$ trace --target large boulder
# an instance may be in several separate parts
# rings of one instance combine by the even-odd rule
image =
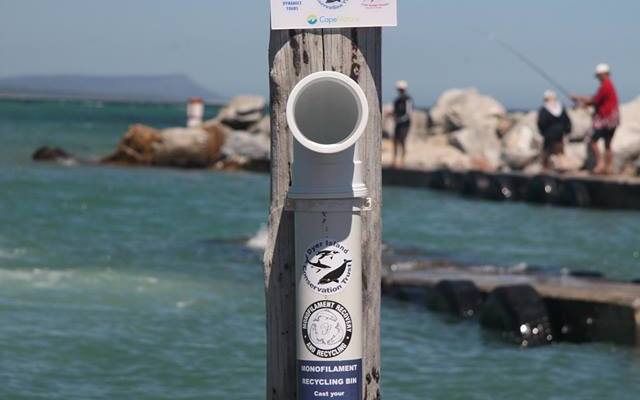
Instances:
[[[428,150],[425,155],[424,166],[430,169],[438,169],[443,168],[462,171],[467,170],[473,167],[473,162],[471,157],[463,152],[459,149],[449,144],[447,138],[443,138],[442,135],[438,135],[429,138],[426,142],[426,146]]]
[[[121,140],[115,152],[104,158],[101,162],[110,164],[151,165],[186,167],[206,167],[216,162],[220,157],[220,150],[224,142],[225,130],[221,125],[209,124],[206,129],[202,127],[188,128],[172,128],[161,130],[138,124],[130,127]]]
[[[614,169],[617,171],[625,171],[634,170],[634,167],[640,158],[640,96],[634,100],[621,106],[621,124],[616,131],[612,144],[612,148],[614,155]]]
[[[160,131],[161,140],[154,145],[153,165],[172,166],[190,168],[200,168],[209,166],[217,160],[220,156],[220,149],[224,140],[216,134],[196,126],[195,128],[171,128]]]
[[[443,135],[436,135],[420,141],[422,145],[418,145],[417,141],[408,148],[414,150],[412,153],[413,157],[408,156],[408,163],[428,169],[434,169],[445,168],[453,170],[466,170],[472,168],[472,160],[470,156],[466,154],[458,148],[450,144],[448,136]]]
[[[392,138],[394,133],[395,125],[393,114],[393,104],[388,103],[383,105],[382,110],[382,125],[383,137],[388,138]]]
[[[430,170],[444,168],[455,170],[466,170],[472,167],[472,162],[471,157],[465,154],[459,149],[450,144],[448,135],[440,134],[427,137],[421,137],[417,135],[409,135],[407,142],[407,150],[405,162],[406,167],[418,169],[425,169]],[[393,157],[393,143],[389,140],[384,140],[382,144],[382,161],[383,165],[391,165]]]
[[[411,122],[410,133],[418,137],[426,137],[430,132],[429,128],[430,124],[430,117],[428,111],[423,109],[414,109],[411,118]]]
[[[235,130],[245,130],[249,128],[260,121],[263,117],[266,105],[265,99],[260,96],[246,95],[242,96],[234,97],[220,112],[216,118],[224,124]]]
[[[227,139],[222,148],[222,154],[227,158],[240,158],[254,161],[259,160],[270,160],[270,140],[268,136],[264,135],[250,134],[252,133],[241,131],[234,131],[228,135]]]
[[[494,129],[473,129],[468,128],[455,131],[451,135],[450,143],[467,155],[471,157],[475,165],[482,166],[481,169],[490,170],[495,170],[501,166],[501,143]]]
[[[130,164],[147,165],[153,163],[154,145],[162,140],[159,131],[151,127],[140,124],[136,124],[129,127],[128,131],[124,135],[119,143],[115,152],[103,158],[102,163]]]
[[[496,169],[501,166],[501,145],[498,135],[499,122],[506,117],[506,109],[494,99],[488,96],[480,94],[476,89],[470,89],[451,89],[442,94],[434,107],[430,109],[430,120],[435,132],[451,133],[450,143],[467,155],[473,160],[473,164],[489,170]]]
[[[568,139],[572,142],[576,142],[583,141],[590,137],[592,133],[592,118],[590,113],[587,109],[583,108],[578,108],[576,109],[567,109],[567,112],[572,124],[572,129],[570,134],[568,135]]]
[[[495,130],[498,125],[498,120],[506,116],[506,110],[499,102],[488,96],[480,94],[474,87],[467,89],[453,89],[446,91],[440,96],[435,105],[430,111],[431,121],[435,126],[439,126],[445,132],[452,132],[462,129],[485,130]]]
[[[552,167],[556,170],[568,172],[570,171],[574,172],[585,168],[588,158],[588,150],[589,146],[588,142],[565,142],[564,149],[564,154],[560,155],[552,155],[550,159]]]
[[[252,126],[249,130],[250,133],[270,137],[271,133],[271,120],[269,115],[265,115],[261,120]]]
[[[537,125],[537,112],[531,111],[518,119],[516,123],[502,138],[502,157],[504,162],[510,169],[521,170],[533,162],[539,157],[543,142],[543,139],[538,130]]]

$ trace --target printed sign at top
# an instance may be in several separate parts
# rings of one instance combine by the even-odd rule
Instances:
[[[284,29],[309,29],[332,28],[359,27],[390,26],[397,26],[397,0],[271,0],[271,25],[273,30]]]

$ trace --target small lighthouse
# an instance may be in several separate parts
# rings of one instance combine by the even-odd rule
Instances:
[[[194,98],[188,98],[187,109],[187,127],[193,127],[201,125],[203,121],[204,113],[204,102],[202,98]]]

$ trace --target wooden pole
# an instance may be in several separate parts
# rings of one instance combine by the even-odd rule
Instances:
[[[353,28],[349,29],[298,30],[281,30],[271,31],[269,51],[271,124],[271,198],[269,220],[269,236],[264,258],[267,319],[267,400],[296,400],[296,349],[295,282],[293,212],[285,210],[285,202],[290,183],[293,138],[287,127],[285,111],[288,95],[297,82],[311,73],[324,70],[342,72],[358,82],[366,94],[370,110],[367,130],[358,144],[364,167],[365,181],[372,200],[372,210],[363,214],[362,221],[363,259],[363,278],[364,400],[380,399],[380,323],[381,237],[380,205],[381,201],[381,28]]]

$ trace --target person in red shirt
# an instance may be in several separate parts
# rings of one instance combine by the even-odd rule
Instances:
[[[596,77],[600,82],[600,86],[597,92],[593,97],[573,95],[572,98],[578,106],[592,106],[596,109],[593,118],[593,134],[591,138],[590,144],[596,159],[596,166],[593,173],[608,174],[612,173],[612,168],[613,154],[611,148],[611,144],[615,131],[619,124],[620,120],[617,94],[614,86],[610,78],[610,67],[606,64],[599,64],[596,68]],[[605,144],[605,155],[603,161],[598,145],[599,139],[603,139]]]

